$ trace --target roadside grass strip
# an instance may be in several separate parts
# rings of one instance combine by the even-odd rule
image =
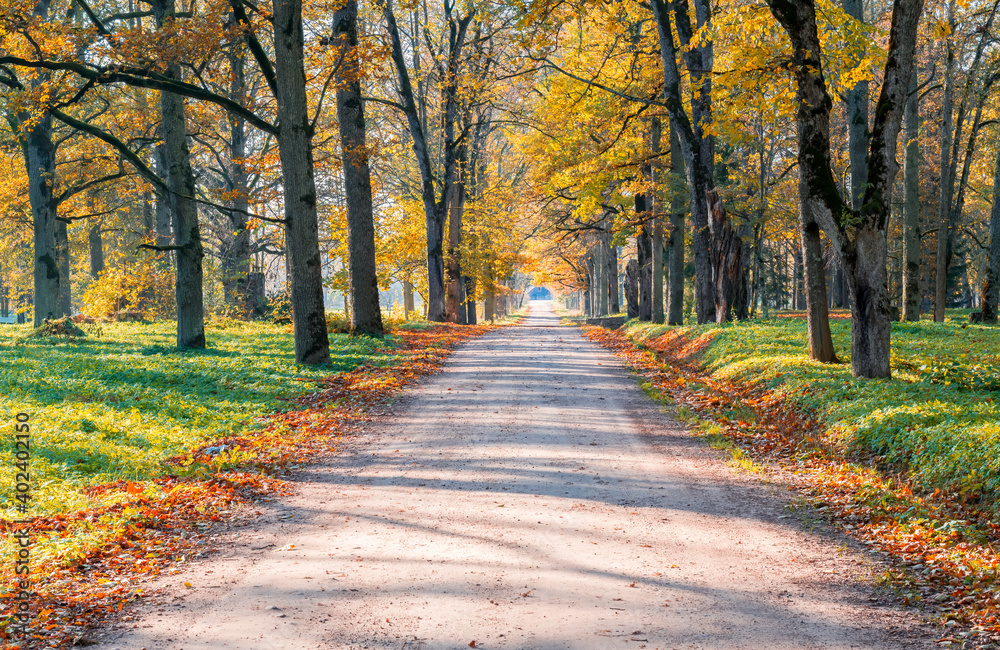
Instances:
[[[9,559],[0,565],[0,638],[11,648],[54,648],[87,643],[86,631],[144,594],[143,583],[164,572],[177,573],[186,560],[216,552],[220,531],[245,524],[259,513],[253,504],[288,494],[293,486],[285,479],[295,469],[335,452],[339,442],[385,412],[404,387],[437,370],[455,344],[493,329],[494,325],[398,327],[385,341],[331,334],[332,366],[310,367],[295,364],[290,327],[257,323],[224,322],[208,329],[210,351],[172,351],[172,324],[117,324],[91,328],[86,338],[76,342],[33,341],[19,332],[0,331],[0,404],[8,415],[22,410],[32,413],[32,484],[34,496],[27,527],[31,536],[31,616],[27,637],[13,638],[15,540],[10,533],[16,520],[26,518],[16,512],[12,454],[0,473],[0,556]]]
[[[849,363],[823,364],[807,360],[805,321],[786,318],[716,326],[669,327],[632,322],[618,332],[586,326],[586,336],[613,350],[640,378],[645,391],[684,416],[710,422],[710,434],[727,438],[738,464],[760,467],[803,495],[801,501],[893,564],[884,577],[904,604],[925,607],[956,635],[940,639],[944,644],[971,637],[979,641],[1000,641],[1000,523],[1000,418],[995,393],[982,387],[1000,363],[1000,330],[960,323],[893,323],[893,380],[864,380],[851,377]],[[850,351],[850,321],[831,322],[840,360]]]

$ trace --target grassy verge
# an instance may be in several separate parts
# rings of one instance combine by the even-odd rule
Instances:
[[[708,433],[724,437],[739,450],[733,457],[755,464],[764,463],[804,492],[808,500],[837,521],[847,533],[897,562],[892,581],[904,602],[931,606],[946,624],[966,627],[964,634],[988,635],[1000,631],[1000,556],[993,550],[1000,539],[995,519],[1000,497],[1000,419],[993,392],[984,388],[996,367],[1000,333],[990,328],[965,324],[959,314],[946,323],[893,324],[893,379],[884,382],[851,378],[849,364],[823,365],[806,360],[805,322],[794,317],[722,326],[668,327],[631,323],[621,333],[588,328],[588,335],[611,347],[638,372],[648,393],[714,424]],[[838,352],[842,359],[849,351],[849,320],[831,323]]]
[[[490,327],[404,326],[382,341],[331,334],[332,365],[316,368],[296,365],[289,326],[224,322],[208,330],[210,351],[173,351],[171,324],[118,324],[89,328],[87,339],[74,342],[30,338],[26,328],[0,329],[0,404],[9,421],[8,457],[0,471],[0,556],[14,557],[13,520],[25,518],[16,510],[12,438],[14,413],[29,412],[32,430],[31,587],[33,592],[30,633],[22,647],[59,647],[84,640],[87,628],[142,593],[141,580],[171,570],[194,553],[208,552],[209,533],[220,525],[231,525],[243,505],[290,489],[280,477],[302,463],[334,451],[339,438],[361,427],[387,405],[404,385],[436,369],[454,343],[486,331]],[[0,567],[0,638],[12,643],[14,568],[12,561]]]

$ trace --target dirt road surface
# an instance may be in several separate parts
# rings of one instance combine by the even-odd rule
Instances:
[[[301,474],[297,496],[274,503],[257,525],[226,537],[222,552],[161,580],[162,595],[100,637],[102,647],[132,650],[394,648],[618,648],[807,649],[932,647],[934,640],[914,616],[880,603],[865,581],[873,572],[867,559],[835,535],[809,529],[788,512],[786,488],[733,472],[719,453],[693,437],[647,398],[613,356],[560,324],[547,303],[537,303],[522,325],[498,330],[457,350],[443,371],[397,402],[394,416],[352,442],[338,456]]]

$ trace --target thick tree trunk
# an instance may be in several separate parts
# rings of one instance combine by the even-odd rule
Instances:
[[[61,280],[59,253],[57,242],[57,209],[53,194],[55,174],[55,147],[52,140],[51,117],[46,116],[32,125],[31,129],[25,131],[23,145],[28,182],[29,202],[31,206],[34,238],[34,324],[38,327],[44,320],[56,318],[62,315],[59,301]],[[29,116],[22,117],[22,123],[26,122]]]
[[[920,161],[918,95],[915,70],[910,84],[908,100],[904,112],[904,141],[905,145],[904,186],[903,250],[904,264],[903,273],[902,320],[911,322],[920,320],[920,272],[921,250],[919,230],[919,165]]]
[[[923,6],[922,0],[895,0],[882,88],[876,108],[869,154],[869,178],[861,210],[853,210],[838,192],[831,165],[830,136],[830,112],[832,104],[825,84],[814,0],[769,0],[770,9],[788,34],[793,46],[793,67],[797,83],[798,111],[797,115],[801,209],[809,212],[827,235],[844,263],[851,291],[852,313],[852,371],[855,376],[878,378],[890,376],[890,327],[888,294],[886,282],[886,232],[890,211],[890,201],[896,169],[895,154],[906,96],[911,77],[918,25]]]
[[[301,0],[275,0],[273,17],[277,111],[279,126],[278,146],[284,182],[283,188],[286,250],[289,260],[296,361],[307,364],[330,363],[329,339],[326,327],[322,270],[318,236],[317,197],[314,176],[312,129],[309,119],[303,57],[303,33]]]
[[[854,251],[847,268],[852,305],[852,371],[855,376],[875,378],[890,376],[890,330],[891,326],[889,298],[887,289],[885,232],[871,227],[861,227],[856,232],[854,240]]]
[[[989,227],[990,240],[986,273],[981,301],[982,317],[982,322],[994,324],[997,322],[998,302],[1000,298],[1000,150],[996,157],[993,186],[992,203]]]
[[[155,245],[159,247],[165,247],[170,245],[173,239],[171,210],[168,196],[159,192],[156,195],[154,214],[155,218]],[[161,144],[154,149],[153,158],[159,176],[165,179],[167,175],[167,167],[165,159],[164,146]],[[166,268],[171,265],[173,256],[171,252],[160,253],[158,264]],[[162,139],[162,125],[158,132]]]
[[[371,179],[366,140],[366,126],[360,80],[360,66],[357,53],[358,37],[356,0],[348,1],[334,13],[333,31],[340,58],[338,72],[337,111],[341,142],[348,226],[349,277],[352,313],[351,334],[380,337],[384,335],[376,272],[374,222]]]
[[[103,271],[105,266],[104,257],[102,233],[102,227],[98,223],[90,227],[88,235],[89,250],[90,256],[90,273],[92,277],[96,279]]]
[[[709,226],[712,236],[712,248],[713,274],[716,280],[716,305],[715,314],[717,323],[729,322],[732,318],[732,309],[741,277],[742,263],[742,242],[736,231],[732,227],[716,190],[710,189],[707,196],[709,207]]]
[[[670,262],[667,321],[671,325],[683,325],[683,304],[685,253],[685,215],[683,198],[677,193],[671,192],[670,226],[671,230],[669,264]],[[675,130],[671,129],[671,175],[683,175],[683,159]],[[671,184],[673,188],[677,184]]]
[[[206,344],[204,326],[203,285],[203,251],[195,195],[196,189],[187,141],[184,97],[172,93],[160,92],[160,110],[163,139],[163,154],[166,170],[166,183],[169,193],[168,199],[173,223],[176,251],[176,267],[175,288],[177,319],[177,348],[204,348]],[[163,27],[165,22],[174,16],[174,0],[155,0],[153,7],[158,26]],[[180,64],[173,63],[167,66],[167,76],[181,79]]]

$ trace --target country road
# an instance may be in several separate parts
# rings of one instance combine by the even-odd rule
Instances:
[[[812,531],[785,507],[791,497],[785,487],[730,470],[723,455],[695,438],[645,396],[612,354],[581,337],[577,329],[560,326],[548,303],[538,302],[523,324],[500,329],[459,347],[442,371],[397,401],[393,416],[348,443],[340,454],[300,474],[298,494],[270,505],[262,521],[224,538],[222,552],[159,581],[165,594],[99,636],[101,648],[192,650],[212,648],[294,649],[369,648],[615,648],[808,649],[934,647],[935,636],[913,616],[882,602],[868,582],[873,571],[864,555],[830,532]]]

